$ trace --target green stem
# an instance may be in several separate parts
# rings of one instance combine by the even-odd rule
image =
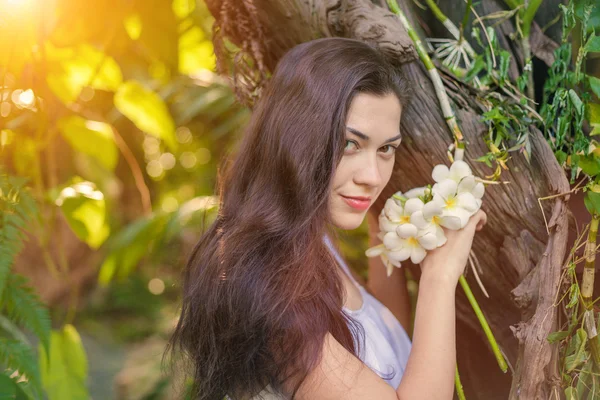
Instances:
[[[449,100],[440,76],[418,35],[411,25],[403,12],[398,5],[397,0],[387,0],[388,7],[400,20],[407,31],[416,48],[418,55],[428,71],[436,92],[443,114],[455,140],[455,144],[464,143],[464,137],[459,127],[455,116],[450,106]]]
[[[441,23],[446,23],[444,22],[448,19],[439,8],[435,2],[434,0],[426,0],[426,2],[429,7],[434,15]]]
[[[466,399],[461,381],[460,382],[460,377],[458,367],[457,365],[455,372],[455,384],[457,395],[459,399],[460,400],[466,400]]]
[[[460,284],[468,299],[480,323],[489,342],[493,352],[500,367],[503,372],[506,373],[508,368],[507,364],[500,350],[493,334],[469,286],[464,276],[462,274],[459,279]]]
[[[468,23],[471,10],[472,2],[472,0],[468,0],[465,12],[460,28],[460,37],[458,41],[459,45],[463,41],[464,37],[464,30]]]
[[[522,31],[524,36],[529,37],[530,35],[530,29],[535,15],[538,9],[542,2],[542,0],[529,0],[529,3],[526,8],[523,14],[522,19]]]
[[[594,214],[591,221],[584,255],[585,259],[585,263],[584,267],[581,292],[584,303],[587,306],[592,300],[594,286],[595,268],[595,251],[598,228],[600,220],[600,215]]]
[[[533,73],[533,67],[529,36],[524,36],[521,42],[522,44],[525,61],[524,73],[527,74],[527,95],[531,102],[534,102],[535,98],[534,86]],[[532,103],[528,104],[533,107]]]
[[[584,319],[591,317],[593,321],[594,314],[593,303],[593,295],[595,275],[596,244],[598,228],[600,221],[600,215],[594,213],[591,220],[584,255],[585,260],[581,288],[581,294],[584,307],[583,308]],[[596,369],[600,370],[600,337],[597,335],[592,336],[595,330],[595,323],[590,321],[592,323],[584,325],[588,334],[592,358]],[[597,188],[591,189],[595,192]],[[591,313],[591,315],[585,315],[587,313]]]
[[[513,10],[522,5],[522,0],[504,0],[505,3]]]

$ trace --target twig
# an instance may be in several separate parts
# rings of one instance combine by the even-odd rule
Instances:
[[[481,280],[477,271],[477,269],[473,260],[473,256],[474,254],[472,250],[469,256],[469,263],[474,274],[477,282],[482,291],[487,298],[491,298],[490,297],[483,284]]]

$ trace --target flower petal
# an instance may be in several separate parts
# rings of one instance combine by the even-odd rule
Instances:
[[[407,191],[404,195],[404,196],[410,199],[412,198],[416,198],[424,195],[426,188],[427,187],[418,187]]]
[[[471,191],[471,192],[475,198],[481,199],[483,197],[485,190],[484,184],[482,182],[478,182],[475,186]]]
[[[393,272],[394,267],[395,267],[389,259],[387,263],[388,264],[383,264],[386,265],[386,271],[387,277],[390,277]]]
[[[472,191],[476,184],[475,177],[471,175],[465,177],[459,182],[457,191],[458,193],[467,192],[472,192]]]
[[[443,181],[438,184],[435,193],[434,191],[434,195],[437,194],[441,196],[443,197],[441,198],[447,199],[452,196],[456,194],[457,187],[457,183],[452,180],[448,179]]]
[[[392,265],[399,268],[401,267],[401,263],[397,260],[389,258],[387,255],[385,256],[391,265]]]
[[[422,213],[425,220],[430,221],[434,216],[438,216],[442,214],[443,210],[443,203],[442,199],[438,195],[437,199],[433,199],[424,205],[423,208]]]
[[[389,220],[385,215],[381,216],[380,214],[379,221],[379,227],[381,231],[386,232],[395,232],[395,230],[398,225],[398,223],[394,223]]]
[[[411,262],[415,264],[418,264],[425,258],[426,254],[426,250],[419,246],[415,246],[412,250],[410,258],[411,258]]]
[[[396,251],[392,251],[388,252],[388,258],[391,259],[398,261],[404,261],[408,259],[411,255],[413,249],[406,247]]]
[[[378,245],[367,249],[365,253],[367,257],[373,257],[381,255],[385,250],[385,246],[384,244],[380,244]]]
[[[418,198],[412,198],[408,200],[407,200],[404,207],[404,215],[408,215],[409,216],[413,214],[413,213],[417,211],[422,210],[424,204],[422,200]]]
[[[445,235],[444,230],[440,227],[438,226],[436,230],[437,243],[437,247],[439,247],[443,245],[447,242],[447,238]]]
[[[474,196],[470,193],[466,192],[467,193],[462,193],[458,194],[456,198],[458,207],[460,207],[466,210],[471,214],[478,210],[478,208],[476,200]]]
[[[472,171],[468,164],[464,161],[460,160],[455,160],[450,168],[449,175],[450,179],[452,179],[458,182],[467,176],[472,175]]]
[[[416,226],[419,230],[421,229],[425,229],[431,222],[426,220],[423,215],[423,211],[420,210],[413,213],[410,218],[410,223]]]
[[[396,232],[389,232],[387,233],[386,233],[383,239],[383,243],[384,243],[386,248],[391,251],[394,250],[402,248],[405,244],[405,240],[397,236]]]
[[[444,213],[440,219],[440,225],[451,230],[458,230],[462,228],[461,222],[462,224],[462,222],[460,217],[453,215],[448,215],[446,212],[444,216]]]
[[[438,240],[435,234],[436,233],[428,232],[423,235],[418,237],[417,239],[419,243],[424,249],[428,250],[432,250],[438,247],[437,244]]]
[[[386,216],[392,221],[398,222],[403,214],[403,207],[399,204],[392,198],[389,198],[386,202],[384,208]]]
[[[449,174],[449,169],[446,165],[440,164],[441,165],[436,165],[433,169],[432,173],[432,177],[436,182],[440,182],[448,178]]]
[[[396,229],[396,233],[400,238],[405,239],[416,236],[418,232],[418,230],[416,226],[410,223],[404,223],[406,224],[399,225]]]
[[[444,212],[447,216],[458,217],[460,221],[460,229],[464,228],[468,222],[468,221],[470,217],[470,213],[466,210],[462,208],[458,207],[456,207],[451,210],[445,210],[445,212]],[[442,219],[444,216],[443,214]]]

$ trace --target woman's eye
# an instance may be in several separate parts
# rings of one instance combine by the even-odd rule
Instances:
[[[344,150],[347,151],[352,151],[358,149],[358,146],[356,142],[352,140],[346,140],[346,145]]]
[[[396,151],[396,147],[391,145],[386,145],[382,147],[381,148],[382,152],[386,155],[391,155]]]

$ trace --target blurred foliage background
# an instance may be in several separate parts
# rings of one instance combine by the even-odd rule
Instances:
[[[0,367],[0,398],[99,399],[152,399],[175,398],[168,375],[160,370],[161,355],[177,316],[180,273],[195,242],[214,216],[216,175],[221,158],[233,149],[250,112],[237,104],[227,81],[215,74],[215,60],[211,41],[212,17],[201,1],[189,0],[0,0]]]

